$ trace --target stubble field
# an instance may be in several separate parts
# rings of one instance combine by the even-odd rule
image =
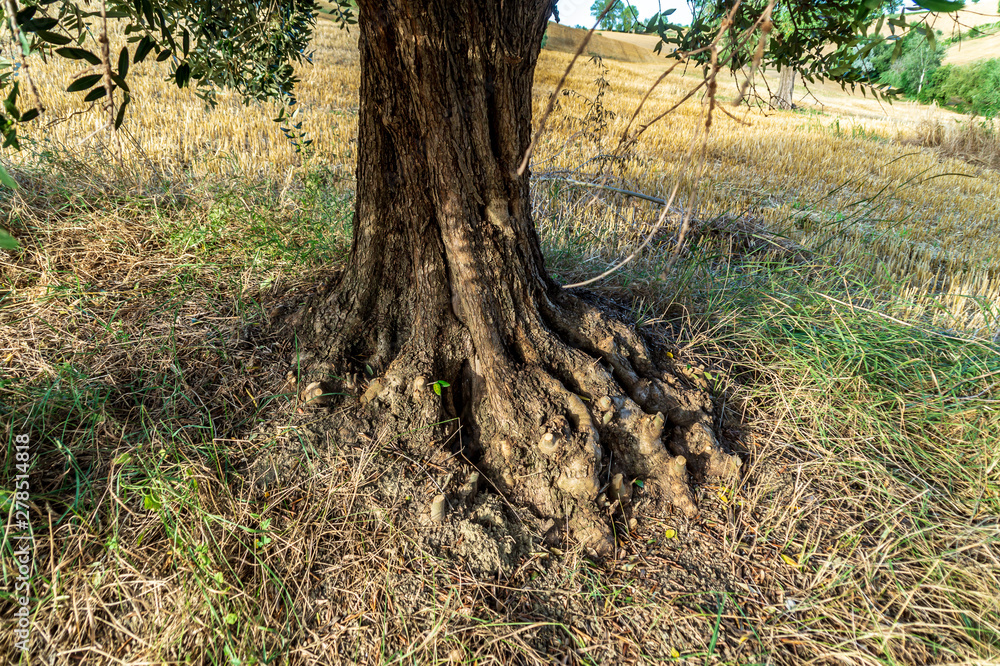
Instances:
[[[0,254],[0,420],[6,440],[3,479],[15,477],[14,438],[29,436],[34,564],[31,650],[14,653],[12,623],[0,624],[0,652],[13,663],[564,663],[985,664],[1000,659],[1000,345],[1000,177],[990,161],[998,132],[940,111],[874,103],[828,91],[795,113],[716,109],[699,178],[700,138],[707,106],[698,95],[649,128],[628,152],[618,152],[619,137],[663,65],[581,60],[570,75],[533,162],[535,214],[551,270],[566,283],[592,278],[645,241],[662,209],[628,192],[664,199],[679,180],[675,206],[640,257],[591,289],[596,297],[627,311],[694,384],[714,393],[718,426],[746,460],[738,485],[700,484],[700,519],[653,515],[623,523],[618,556],[596,563],[570,543],[546,544],[536,523],[488,492],[437,528],[425,516],[438,476],[458,469],[454,460],[412,459],[402,433],[372,432],[370,447],[346,449],[311,435],[318,414],[300,409],[283,384],[293,346],[280,321],[318,281],[334,277],[349,250],[359,63],[352,37],[321,21],[314,66],[303,69],[298,120],[313,143],[298,153],[273,121],[278,105],[243,105],[225,92],[212,112],[150,64],[135,77],[133,111],[117,139],[64,88],[76,70],[62,63],[32,65],[50,114],[27,134],[23,153],[3,156],[22,187],[2,195],[3,221],[24,249]],[[660,83],[631,127],[650,121],[685,95],[700,79],[690,71]],[[546,50],[535,79],[536,122],[571,57]],[[4,541],[0,610],[12,609],[13,547]],[[679,220],[692,209],[684,250],[675,256]],[[4,512],[12,508],[10,485],[0,486]],[[719,101],[733,98],[735,85],[723,81]]]

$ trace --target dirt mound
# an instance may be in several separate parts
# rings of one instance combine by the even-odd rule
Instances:
[[[607,37],[601,34],[594,34],[585,50],[585,54],[595,54],[605,58],[627,62],[646,63],[660,62],[663,58],[654,53],[652,49],[629,41]],[[545,46],[547,50],[575,53],[583,39],[586,37],[587,31],[550,22],[547,31],[548,39]]]

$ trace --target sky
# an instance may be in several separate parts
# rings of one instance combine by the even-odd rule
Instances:
[[[669,17],[672,22],[684,25],[690,23],[690,13],[687,3],[683,0],[630,0],[630,4],[638,10],[640,20],[644,20],[661,10],[675,8],[676,12]],[[596,20],[591,14],[590,8],[595,0],[559,0],[557,5],[560,15],[561,24],[571,27],[578,25],[584,26],[588,29],[593,26]]]
[[[677,10],[669,17],[669,21],[682,25],[689,25],[691,18],[690,8],[685,0],[629,0],[631,5],[638,9],[640,21],[649,18],[658,11],[673,8]],[[557,6],[559,11],[562,24],[571,27],[581,25],[589,29],[593,26],[596,20],[589,11],[595,0],[558,0]],[[913,6],[911,2],[905,2],[906,6],[912,10]]]

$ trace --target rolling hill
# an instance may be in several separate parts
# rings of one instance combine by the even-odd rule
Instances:
[[[652,51],[658,41],[658,37],[651,35],[597,31],[587,47],[587,52],[620,61],[641,63],[656,62],[662,59]],[[945,64],[964,64],[988,58],[1000,57],[1000,33],[974,39],[964,39],[950,47],[945,58]],[[931,15],[929,22],[947,38],[976,27],[1000,21],[1000,15],[977,8],[964,10],[953,15]],[[549,38],[546,49],[574,53],[587,31],[550,22],[548,30]],[[916,21],[921,14],[908,14],[912,21]],[[886,35],[890,34],[888,24],[881,30]]]

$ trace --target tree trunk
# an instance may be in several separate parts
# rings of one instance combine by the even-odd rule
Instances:
[[[794,108],[793,98],[795,75],[795,71],[791,66],[786,66],[781,69],[778,87],[771,100],[771,107],[784,110],[790,110]]]
[[[531,138],[531,94],[533,74],[553,0],[481,0],[459,4],[448,0],[359,0],[361,74],[356,207],[352,253],[337,286],[308,303],[295,318],[302,350],[296,361],[304,398],[353,387],[350,371],[369,367],[375,374],[360,400],[372,418],[438,447],[459,425],[468,442],[467,455],[510,500],[569,525],[578,538],[599,552],[608,552],[612,542],[595,501],[610,472],[646,479],[650,494],[691,514],[695,509],[686,482],[688,461],[697,472],[721,473],[735,461],[721,452],[711,433],[710,403],[699,393],[670,387],[635,332],[563,291],[547,275],[532,219],[528,176],[515,173]]]

